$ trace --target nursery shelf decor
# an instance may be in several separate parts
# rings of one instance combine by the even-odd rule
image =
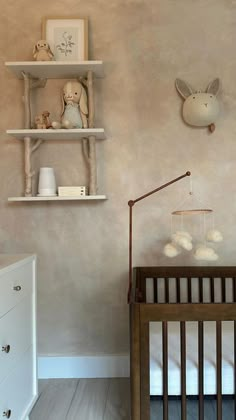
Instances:
[[[179,205],[179,209],[172,212],[171,215],[171,242],[166,244],[163,251],[165,256],[172,258],[176,257],[184,250],[188,252],[194,250],[194,257],[196,260],[209,261],[216,261],[219,257],[212,245],[212,244],[220,242],[223,240],[223,236],[219,230],[215,229],[213,210],[205,206],[195,195],[192,188],[192,181],[190,177],[190,187],[188,197]],[[195,240],[196,245],[192,244]]]
[[[129,281],[128,294],[127,298],[129,304],[130,303],[132,286],[132,264],[133,242],[133,208],[136,203],[161,190],[178,181],[186,177],[191,175],[191,171],[187,171],[186,173],[176,178],[145,194],[139,197],[134,200],[129,200],[128,204],[129,208]]]
[[[95,128],[94,85],[94,79],[103,77],[103,65],[102,61],[69,61],[65,62],[45,61],[36,61],[34,62],[7,62],[6,65],[19,79],[23,79],[24,87],[24,129],[11,130],[7,130],[8,134],[24,142],[25,186],[24,197],[10,197],[7,201],[38,201],[40,198],[33,196],[32,179],[35,174],[32,164],[32,155],[45,140],[50,141],[59,140],[63,141],[68,140],[81,140],[84,159],[87,165],[89,178],[88,183],[88,190],[89,194],[84,197],[78,196],[77,199],[91,200],[105,200],[106,196],[102,195],[98,195],[97,178],[96,140],[100,140],[105,139],[104,128]],[[67,124],[66,128],[59,128],[59,123],[52,122],[52,127],[51,129],[49,118],[49,111],[44,111],[42,115],[38,115],[36,118],[44,118],[46,112],[48,124],[43,121],[35,129],[32,124],[31,93],[33,89],[46,86],[47,80],[52,78],[67,79],[74,79],[64,84],[64,100],[66,105],[71,100],[68,97],[68,88],[73,88],[78,96],[78,101],[71,99],[72,107],[75,103],[73,118],[76,112],[76,124]],[[57,197],[53,200],[61,199],[66,200],[66,197]],[[71,120],[67,114],[63,113],[67,120]],[[62,126],[64,127],[64,119],[62,119]],[[40,197],[41,202],[44,197]],[[76,199],[75,195],[72,199]]]
[[[96,141],[105,139],[104,128],[96,128],[95,115],[94,82],[96,78],[103,78],[103,61],[88,60],[88,19],[76,16],[66,17],[49,16],[44,18],[42,24],[42,38],[36,42],[33,48],[33,61],[9,62],[4,63],[15,75],[19,79],[23,80],[24,128],[19,129],[7,130],[8,134],[24,142],[24,167],[25,183],[23,197],[9,197],[7,201],[30,201],[67,200],[106,200],[105,195],[98,195],[97,174]],[[81,195],[78,183],[70,185],[70,194],[67,198],[65,191],[60,197],[57,190],[52,194],[43,196],[40,192],[40,197],[36,197],[32,182],[35,175],[32,159],[33,154],[45,140],[50,141],[70,141],[79,140],[82,144],[82,152],[88,173],[87,185],[83,186],[87,193]],[[68,79],[59,93],[62,105],[60,117],[59,118],[55,109],[56,116],[53,115],[52,110],[40,110],[32,117],[32,92],[38,88],[45,88],[48,79]],[[75,190],[79,192],[78,196],[75,195]],[[59,187],[69,187],[64,184]]]

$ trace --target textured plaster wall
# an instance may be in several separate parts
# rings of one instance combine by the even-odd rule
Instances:
[[[216,225],[223,231],[225,242],[217,248],[220,254],[219,265],[235,265],[236,173],[236,57],[235,53],[236,25],[236,1],[232,0],[95,0],[40,1],[36,3],[29,0],[7,0],[0,16],[1,96],[0,108],[1,148],[0,172],[1,216],[0,235],[1,253],[35,252],[38,256],[38,283],[39,353],[44,354],[72,355],[121,353],[128,351],[128,308],[126,304],[128,254],[128,199],[134,198],[188,170],[192,170],[195,191],[204,203],[214,208]],[[104,59],[106,78],[96,82],[97,126],[105,126],[108,140],[97,144],[99,193],[106,193],[110,200],[99,203],[68,203],[7,204],[7,197],[23,194],[23,144],[5,135],[5,129],[23,127],[22,85],[4,66],[4,61],[32,59],[31,52],[34,42],[41,38],[41,18],[46,15],[66,16],[71,15],[89,16],[89,59]],[[187,194],[189,180],[185,180],[138,204],[135,209],[134,265],[196,264],[191,254],[183,254],[174,260],[167,260],[162,253],[162,248],[170,233],[170,213]],[[221,97],[222,111],[214,134],[210,135],[206,129],[193,129],[185,125],[180,118],[181,101],[174,88],[175,77],[181,77],[197,88],[204,88],[216,76],[221,78],[223,87]],[[87,182],[87,173],[81,154],[81,143],[44,144],[35,155],[35,167],[53,165],[59,184],[82,184]],[[59,93],[63,81],[50,81],[45,89],[38,90],[34,97],[34,113],[47,108],[55,118],[60,114]],[[192,221],[196,234],[200,232],[200,220]]]

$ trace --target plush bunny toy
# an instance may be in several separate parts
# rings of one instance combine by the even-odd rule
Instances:
[[[33,56],[36,61],[51,61],[54,56],[47,41],[45,40],[40,40],[34,45],[33,52]]]
[[[208,126],[210,131],[213,132],[215,129],[215,124],[214,124],[217,119],[220,110],[219,103],[216,96],[219,92],[220,88],[220,80],[217,78],[210,83],[205,92],[198,91],[194,91],[188,84],[180,79],[176,79],[175,85],[177,90],[184,100],[183,109],[183,118],[186,123],[192,126],[196,126],[201,127]]]
[[[87,128],[88,126],[87,118],[88,112],[86,91],[80,82],[73,80],[74,81],[69,81],[64,85],[62,95],[62,116],[61,123],[53,121],[51,126],[55,129],[64,128],[70,129],[75,128]]]

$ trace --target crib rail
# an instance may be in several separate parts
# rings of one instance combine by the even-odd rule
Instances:
[[[149,391],[150,387],[149,368],[149,322],[162,322],[162,355],[163,377],[163,416],[163,420],[168,420],[168,323],[177,320],[180,324],[180,350],[181,372],[181,420],[187,420],[186,369],[186,322],[195,320],[198,324],[198,420],[204,420],[204,321],[216,321],[216,368],[217,388],[216,392],[217,404],[217,420],[222,420],[222,321],[234,321],[234,379],[236,376],[236,267],[140,267],[135,269],[130,309],[131,331],[131,402],[132,420],[146,420],[150,418],[150,402]]]
[[[131,299],[132,303],[185,303],[199,302],[212,303],[236,302],[236,267],[139,267],[134,269],[134,274],[133,287],[131,295]],[[150,299],[150,291],[152,288],[152,299]],[[160,291],[163,293],[160,299]],[[173,297],[173,290],[175,295]]]

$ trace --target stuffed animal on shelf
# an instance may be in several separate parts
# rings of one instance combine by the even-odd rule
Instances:
[[[34,45],[33,52],[33,56],[36,61],[51,61],[54,56],[47,41],[45,40],[40,40]]]
[[[51,127],[52,127],[49,117],[50,113],[47,111],[43,111],[42,114],[35,116],[35,121],[36,129],[47,129]]]
[[[215,123],[218,117],[220,110],[219,102],[217,98],[220,88],[220,80],[217,78],[207,86],[206,92],[196,91],[189,85],[181,79],[176,79],[175,85],[177,90],[181,96],[184,100],[183,109],[183,118],[186,123],[192,126],[203,127],[208,126],[211,133],[215,130]]]
[[[80,82],[73,80],[75,81],[69,81],[64,85],[62,95],[62,114],[61,123],[56,121],[52,122],[52,127],[56,129],[65,128],[69,129],[76,128],[88,128],[87,114],[88,116],[87,96],[86,92],[83,86]]]

